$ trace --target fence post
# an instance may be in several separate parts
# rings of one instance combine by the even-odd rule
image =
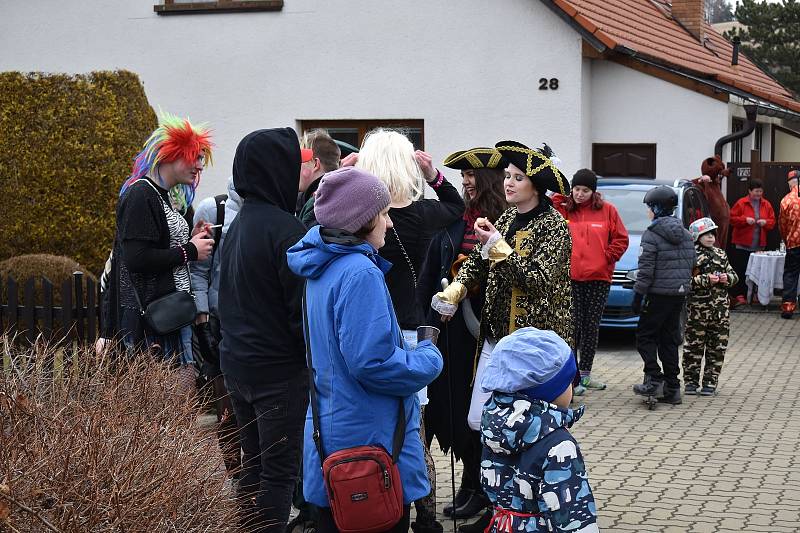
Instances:
[[[18,310],[18,287],[16,282],[13,277],[9,276],[7,279],[7,291],[8,299],[7,312],[8,322],[7,333],[13,338],[17,332]]]
[[[94,342],[97,337],[97,313],[96,296],[95,283],[91,278],[87,277],[86,282],[86,291],[87,295],[86,310],[86,318],[87,324],[86,339],[90,342]]]
[[[24,304],[22,314],[26,327],[25,332],[25,336],[30,344],[34,344],[37,336],[37,325],[35,315],[36,300],[35,295],[35,278],[32,277],[25,281],[24,288]]]
[[[45,277],[42,277],[43,306],[42,309],[42,332],[47,342],[51,342],[53,335],[53,285],[51,281]]]
[[[73,272],[73,284],[75,292],[75,314],[76,332],[78,341],[82,343],[85,340],[84,335],[85,330],[84,325],[83,292],[83,282],[82,284],[83,273],[79,271]]]

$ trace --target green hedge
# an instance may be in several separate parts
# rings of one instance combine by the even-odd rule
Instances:
[[[0,197],[3,207],[0,247],[0,260],[28,253],[47,253],[72,257],[92,272],[100,273],[113,242],[116,203],[120,186],[129,173],[133,158],[147,137],[157,125],[156,115],[147,101],[143,87],[136,75],[126,70],[75,75],[8,72],[0,72]]]

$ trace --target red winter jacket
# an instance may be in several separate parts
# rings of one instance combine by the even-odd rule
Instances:
[[[603,202],[600,209],[593,209],[591,200],[580,204],[575,211],[567,211],[565,204],[566,197],[556,193],[552,198],[553,205],[567,221],[572,239],[572,250],[570,276],[572,280],[579,281],[601,280],[611,282],[614,266],[628,248],[628,233],[615,207],[607,202]]]
[[[731,209],[730,214],[730,221],[733,228],[731,242],[736,245],[751,247],[753,239],[753,233],[755,229],[760,228],[760,234],[759,247],[766,247],[766,237],[767,231],[773,229],[776,224],[776,219],[773,207],[766,199],[762,197],[760,203],[760,218],[766,220],[766,224],[762,228],[756,224],[751,225],[747,224],[746,217],[755,218],[755,213],[748,195],[737,201]]]

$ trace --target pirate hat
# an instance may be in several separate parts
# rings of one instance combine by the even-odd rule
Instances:
[[[549,190],[566,195],[570,189],[568,181],[564,175],[555,165],[549,157],[516,141],[501,141],[495,145],[506,161],[513,164],[525,173],[539,190]]]
[[[503,168],[508,164],[503,159],[502,155],[494,148],[482,147],[479,147],[455,152],[446,157],[443,163],[446,167],[459,170],[465,170],[487,168]]]

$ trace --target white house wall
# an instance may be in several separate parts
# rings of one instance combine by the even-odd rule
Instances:
[[[223,191],[237,143],[248,132],[258,128],[296,125],[302,119],[424,119],[425,147],[439,163],[451,151],[513,138],[536,146],[545,140],[556,150],[569,174],[581,166],[581,38],[538,0],[451,0],[432,2],[421,0],[287,0],[281,12],[157,16],[153,11],[153,0],[3,1],[0,22],[0,70],[84,73],[95,70],[128,69],[140,75],[152,106],[212,124],[216,141],[215,166],[205,173],[199,197]],[[559,90],[538,91],[538,79],[559,78]],[[640,139],[643,126],[625,137]],[[606,138],[602,124],[595,132]],[[609,88],[605,99],[614,100]]]
[[[591,143],[656,143],[656,173],[658,178],[672,179],[697,177],[703,159],[712,155],[715,142],[730,131],[730,122],[728,104],[609,61],[594,60],[592,65],[591,110]]]

